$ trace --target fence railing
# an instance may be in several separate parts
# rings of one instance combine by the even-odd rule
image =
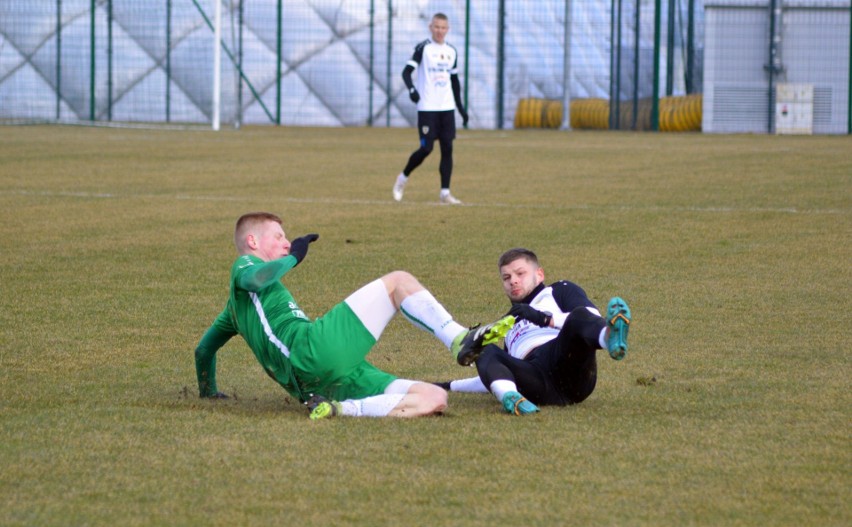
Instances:
[[[433,13],[416,0],[361,0],[329,2],[310,0],[221,0],[219,24],[222,64],[214,71],[216,0],[0,0],[0,120],[178,123],[210,123],[216,114],[226,123],[329,126],[408,126],[416,121],[416,108],[409,102],[400,74],[416,43],[428,36],[427,24]],[[712,0],[452,0],[429,2],[428,9],[445,12],[451,20],[448,41],[458,49],[464,95],[474,128],[505,128],[519,125],[518,113],[538,99],[560,103],[560,126],[570,126],[572,101],[607,101],[606,128],[660,130],[661,100],[670,106],[686,95],[694,111],[696,94],[704,92],[705,8]],[[767,25],[778,5],[782,0],[764,0]],[[213,91],[216,77],[222,80],[218,92]]]

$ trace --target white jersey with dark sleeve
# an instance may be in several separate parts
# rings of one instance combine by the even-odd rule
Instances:
[[[420,99],[417,105],[417,111],[442,111],[455,110],[456,106],[451,83],[451,75],[457,75],[457,51],[453,46],[447,43],[439,44],[428,39],[417,44],[413,55],[407,64],[415,68],[417,73],[414,84],[420,95]]]
[[[588,298],[584,290],[576,284],[563,280],[554,283],[547,287],[539,286],[540,290],[532,292],[528,304],[540,311],[552,313],[554,327],[540,327],[526,320],[519,320],[507,334],[505,338],[505,344],[506,350],[511,356],[522,359],[531,351],[547,342],[556,338],[572,310],[583,306],[600,317],[600,312]]]

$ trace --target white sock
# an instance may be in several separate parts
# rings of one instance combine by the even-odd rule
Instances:
[[[440,196],[443,197],[444,197],[450,194],[450,189],[446,188],[442,188],[440,191]]]
[[[513,391],[517,392],[517,386],[514,381],[500,379],[492,382],[490,386],[490,390],[495,396],[501,402],[506,393]]]
[[[607,349],[607,327],[604,327],[601,331],[599,335],[599,339],[600,349]]]
[[[342,411],[342,415],[357,417],[385,417],[398,405],[406,394],[382,394],[357,400],[352,399],[341,401]]]
[[[450,390],[454,392],[481,393],[487,393],[488,391],[479,377],[472,377],[472,378],[453,380],[450,384]]]
[[[400,305],[400,311],[414,325],[432,333],[449,349],[456,336],[467,329],[455,322],[449,313],[434,297],[429,291],[424,289],[405,298]]]
[[[406,183],[408,178],[405,174],[401,172],[397,177],[396,183],[399,185],[404,186]]]

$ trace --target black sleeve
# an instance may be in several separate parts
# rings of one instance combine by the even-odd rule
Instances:
[[[404,68],[402,73],[402,77],[405,84],[409,91],[414,87],[412,79],[412,74],[418,65],[421,64],[422,58],[423,50],[428,42],[428,39],[416,44],[414,52]]]
[[[403,70],[402,75],[403,80],[409,92],[414,86],[412,78],[412,74],[415,69],[411,64],[407,64]]]
[[[554,299],[562,311],[567,313],[579,307],[591,307],[597,309],[596,307],[587,296],[584,290],[577,284],[564,280],[551,284]]]
[[[457,74],[452,74],[450,78],[451,78],[451,83],[453,94],[455,101],[456,107],[461,114],[465,114],[466,110],[463,105],[461,97],[461,88],[459,79]]]

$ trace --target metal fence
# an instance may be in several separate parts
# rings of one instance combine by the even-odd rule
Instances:
[[[591,102],[604,104],[604,120],[592,119],[593,126],[620,129],[660,129],[668,98],[703,92],[704,0],[442,0],[221,0],[218,25],[216,0],[0,0],[0,120],[183,123],[209,123],[217,116],[228,123],[329,126],[408,126],[416,120],[416,109],[409,103],[400,74],[416,43],[428,36],[428,20],[438,11],[448,14],[452,28],[447,40],[459,50],[461,78],[473,128],[503,128],[524,125],[524,108],[539,108],[528,101],[549,101],[555,117],[530,121],[568,126]],[[215,28],[221,31],[222,66],[214,72]],[[220,91],[212,89],[220,78]]]

